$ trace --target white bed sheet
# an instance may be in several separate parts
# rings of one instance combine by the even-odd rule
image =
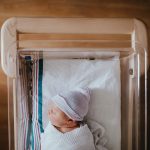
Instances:
[[[57,94],[63,90],[64,91],[77,87],[88,86],[91,90],[91,102],[89,110],[87,117],[96,121],[102,125],[105,129],[105,135],[107,139],[107,143],[106,145],[109,150],[121,150],[121,110],[120,75],[120,64],[119,57],[115,57],[115,59],[107,60],[87,60],[79,59],[75,60],[71,59],[58,59],[53,60],[47,59],[43,60],[43,92],[43,103],[42,107],[43,113],[42,112],[43,119],[43,123],[44,129],[48,122],[48,117],[47,113],[49,101],[51,97]]]

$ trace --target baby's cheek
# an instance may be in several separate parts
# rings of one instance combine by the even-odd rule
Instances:
[[[60,115],[56,115],[55,117],[55,121],[60,122],[64,122],[64,120],[62,116]]]

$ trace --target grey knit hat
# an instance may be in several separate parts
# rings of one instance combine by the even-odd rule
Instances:
[[[73,90],[67,91],[69,92],[64,92],[60,93],[57,95],[53,97],[52,96],[52,100],[57,106],[58,107],[70,118],[73,120],[78,121],[82,121],[86,114],[87,114],[89,106],[90,98],[90,92],[89,88],[85,87],[87,88],[77,88]]]

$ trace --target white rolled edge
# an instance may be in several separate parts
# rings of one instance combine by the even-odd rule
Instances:
[[[13,18],[10,18],[6,20],[2,26],[1,31],[1,65],[4,72],[8,77],[15,77],[16,75],[16,59],[17,43],[16,37],[17,33],[16,35],[17,20],[14,16]]]

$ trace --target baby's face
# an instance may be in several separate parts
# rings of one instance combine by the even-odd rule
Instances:
[[[62,111],[52,102],[50,105],[48,112],[49,118],[52,124],[58,127],[66,127],[68,122],[69,119],[70,121],[70,118]]]

